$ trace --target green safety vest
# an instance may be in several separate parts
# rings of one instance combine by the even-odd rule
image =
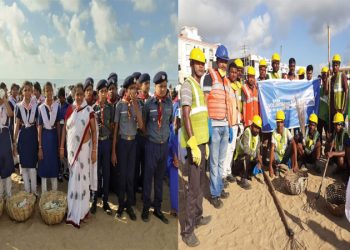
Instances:
[[[272,136],[274,139],[276,143],[275,144],[275,152],[276,152],[278,157],[280,161],[282,160],[285,153],[285,151],[287,147],[288,140],[287,135],[287,128],[284,128],[283,133],[281,136],[277,131],[278,130],[274,130]]]
[[[344,137],[346,133],[347,135],[347,132],[343,129],[341,133],[340,140],[338,138],[337,134],[335,134],[335,151],[338,152],[343,151],[344,149]]]
[[[276,73],[270,72],[266,75],[268,75],[268,79],[281,79],[282,77],[280,73],[278,72]]]
[[[191,84],[192,90],[192,102],[190,115],[190,119],[194,136],[195,136],[198,145],[208,143],[209,139],[208,117],[208,113],[203,92],[200,88],[200,86],[192,76],[191,76],[186,79]],[[187,142],[189,138],[185,129],[184,122],[182,118],[182,125],[180,141],[181,147],[185,148],[187,146]]]
[[[345,97],[344,92],[342,85],[342,76],[341,72],[338,72],[336,76],[336,79],[334,85],[334,107],[337,111],[338,110],[343,108],[344,98]]]
[[[243,106],[242,101],[242,90],[243,84],[239,81],[234,81],[236,82],[231,82],[231,87],[234,91],[236,95],[237,99],[237,104],[239,101],[239,112],[242,113]],[[232,88],[232,84],[233,84],[237,87],[233,88]]]
[[[315,146],[315,144],[319,137],[319,134],[317,130],[315,132],[313,137],[311,139],[309,136],[309,130],[307,127],[306,132],[305,148],[305,152],[310,155],[313,150]]]
[[[249,146],[252,152],[256,152],[258,147],[259,141],[259,134],[255,136],[252,136],[251,129],[250,127],[247,127],[244,132],[244,133],[248,133]],[[238,144],[236,148],[236,152],[234,158],[234,160],[237,160],[238,156],[243,154],[244,153],[244,149],[243,134],[239,140],[238,139]],[[255,157],[251,156],[251,160],[253,160],[253,158]]]
[[[329,118],[329,99],[327,94],[324,94],[324,90],[325,89],[321,88],[320,93],[320,104],[319,113],[318,117],[324,121],[328,122]]]

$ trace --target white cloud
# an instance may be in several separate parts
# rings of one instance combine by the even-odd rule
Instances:
[[[173,27],[175,32],[177,33],[178,31],[178,18],[177,14],[174,13],[170,15],[170,21]]]
[[[165,60],[166,57],[173,58],[174,58],[174,55],[177,55],[177,42],[173,42],[170,35],[168,35],[160,40],[159,42],[154,43],[151,49],[150,54],[151,58],[161,60],[159,61]]]
[[[143,12],[153,12],[156,8],[156,4],[154,0],[131,0],[134,5],[134,10],[140,11]]]
[[[75,12],[75,13],[79,11],[80,4],[80,0],[60,0],[60,2],[65,11]]]
[[[136,44],[136,49],[138,50],[142,50],[144,45],[144,40],[145,40],[143,37],[141,38],[137,41],[136,40],[135,46]]]
[[[51,1],[52,0],[21,0],[22,3],[32,12],[45,10],[49,8]]]
[[[85,41],[85,37],[86,33],[85,30],[81,30],[80,27],[80,21],[77,15],[75,14],[74,14],[70,22],[70,26],[67,37],[67,41],[73,51],[79,52],[83,52],[86,51],[87,47],[88,47],[86,42]]]
[[[272,40],[272,38],[270,34],[269,35],[270,21],[271,19],[269,14],[265,13],[263,16],[259,16],[252,19],[249,24],[246,33],[246,40],[248,44],[248,45],[257,47],[267,48],[270,44]]]
[[[112,41],[117,38],[118,28],[115,16],[112,12],[110,8],[101,1],[97,0],[93,0],[91,4],[91,14],[94,28],[95,32],[95,36],[96,42],[99,47],[104,50],[106,49],[106,45]]]
[[[120,47],[117,47],[115,55],[116,55],[116,60],[119,62],[125,62],[126,58],[125,52],[123,48],[124,47],[118,46]]]
[[[58,15],[53,14],[52,17],[52,21],[54,26],[57,30],[59,32],[60,36],[65,37],[67,35],[69,27],[69,17],[65,14],[64,13],[62,17],[56,16]]]

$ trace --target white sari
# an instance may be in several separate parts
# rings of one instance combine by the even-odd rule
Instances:
[[[350,223],[350,176],[348,182],[347,186],[346,197],[345,211],[346,217]]]
[[[90,190],[97,191],[97,160],[93,165],[91,160],[92,146],[92,139],[85,143],[83,143],[85,134],[88,132],[90,119],[90,114],[95,111],[84,101],[80,109],[74,109],[77,105],[73,102],[73,107],[74,110],[68,118],[66,123],[67,139],[67,154],[70,172],[70,176],[68,186],[67,200],[68,202],[68,209],[67,222],[79,227],[80,223],[87,215],[89,211]]]

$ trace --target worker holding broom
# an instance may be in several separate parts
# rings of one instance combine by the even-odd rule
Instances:
[[[279,175],[279,164],[287,164],[290,169],[291,165],[295,173],[298,169],[297,162],[297,147],[294,139],[291,133],[288,129],[284,127],[285,114],[282,110],[278,110],[276,114],[276,118],[277,126],[275,130],[273,131],[272,135],[270,152],[269,174],[271,178],[275,175],[273,174]]]
[[[298,161],[300,161],[300,166],[303,164],[307,166],[310,164],[314,168],[316,172],[320,173],[320,168],[319,161],[321,154],[321,144],[320,135],[317,130],[318,118],[316,114],[312,113],[309,117],[309,123],[304,138],[300,137],[300,139],[297,144],[297,149]]]
[[[251,176],[255,167],[260,170],[262,166],[262,158],[260,152],[260,139],[259,134],[262,127],[262,120],[259,115],[255,115],[252,120],[252,124],[246,128],[238,143],[235,156],[235,159],[238,170],[241,174],[242,178],[241,179],[240,186],[246,190],[251,189],[251,185],[248,181],[248,179],[251,179]]]

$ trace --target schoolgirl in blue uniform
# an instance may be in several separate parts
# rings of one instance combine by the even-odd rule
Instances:
[[[4,193],[5,188],[7,198],[11,196],[11,177],[10,177],[14,170],[14,164],[12,156],[12,152],[10,130],[9,128],[10,124],[10,119],[13,115],[13,112],[6,97],[4,89],[0,89],[0,178],[0,198],[2,198]]]
[[[37,196],[37,184],[36,167],[38,159],[38,137],[37,126],[38,110],[38,106],[36,101],[32,101],[33,87],[32,82],[26,81],[22,84],[21,91],[24,98],[22,102],[16,104],[16,119],[14,135],[13,150],[13,154],[16,155],[18,151],[21,167],[25,191],[33,193]]]
[[[41,177],[41,181],[42,193],[47,192],[47,179],[51,179],[52,190],[57,190],[57,181],[59,170],[58,152],[59,150],[60,126],[59,121],[59,104],[53,100],[53,88],[51,83],[47,82],[44,86],[43,91],[44,89],[45,100],[38,108],[39,113],[38,126],[38,141],[39,145],[38,150],[38,155],[39,161],[38,168],[39,176]]]

